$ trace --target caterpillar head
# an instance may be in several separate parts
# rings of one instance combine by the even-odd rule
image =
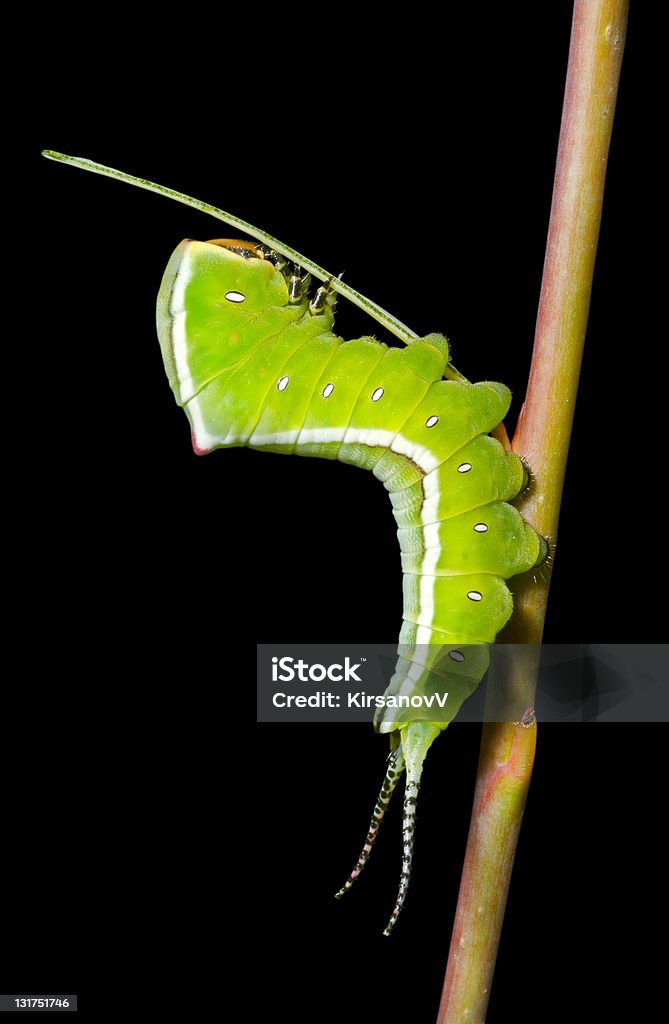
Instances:
[[[267,250],[255,243],[225,239],[203,242],[186,239],[173,252],[164,274],[157,301],[157,329],[168,379],[178,404],[184,406],[211,381],[244,358],[268,333],[268,323],[278,319],[280,323],[294,321],[307,310],[307,297],[295,301],[290,294],[290,281],[284,272],[285,262],[272,259]]]

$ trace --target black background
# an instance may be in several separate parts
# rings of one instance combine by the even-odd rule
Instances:
[[[128,12],[115,23],[78,26],[61,18],[43,24],[31,65],[38,96],[24,98],[21,147],[31,203],[6,246],[17,255],[20,323],[7,342],[21,384],[6,387],[10,418],[6,465],[14,522],[9,551],[20,560],[11,594],[20,665],[7,706],[2,764],[10,827],[4,835],[3,991],[78,990],[92,1015],[127,993],[149,1001],[162,989],[188,1020],[237,1000],[239,1017],[342,1020],[434,1020],[449,941],[478,753],[478,728],[453,725],[431,752],[423,788],[412,892],[394,937],[381,937],[399,876],[400,814],[392,813],[366,877],[341,905],[332,899],[358,851],[383,768],[386,743],[364,727],[251,727],[256,641],[394,641],[401,619],[400,561],[387,496],[373,476],[343,465],[234,450],[197,458],[163,375],[154,324],[155,297],[166,260],[180,239],[227,233],[208,218],[149,194],[39,159],[42,146],[83,155],[198,196],[256,223],[346,279],[420,332],[447,332],[458,367],[472,379],[503,379],[516,394],[509,423],[515,421],[529,366],[561,108],[572,5],[558,3],[520,14],[473,4],[470,13],[376,12],[365,27],[336,11],[229,12],[164,24],[165,38],[141,30]],[[653,148],[641,110],[647,84],[643,23],[632,18],[611,155],[589,329],[546,633],[550,642],[662,639],[649,566],[663,548],[662,508],[648,514],[651,478],[662,470],[656,354],[662,323],[648,276],[653,216]],[[640,1018],[656,986],[646,977],[647,929],[662,884],[656,835],[660,726],[551,726],[541,728],[537,766],[518,854],[488,1021],[590,1020],[633,998]],[[371,328],[341,301],[338,328],[347,337]]]

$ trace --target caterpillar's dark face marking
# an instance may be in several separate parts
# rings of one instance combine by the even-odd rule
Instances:
[[[262,247],[258,243],[250,241],[238,239],[232,239],[218,238],[208,240],[206,244],[218,246],[247,259],[254,258],[264,258]]]

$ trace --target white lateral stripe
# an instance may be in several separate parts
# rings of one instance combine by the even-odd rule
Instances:
[[[305,429],[301,430],[299,436],[299,444],[319,444],[337,443],[343,441],[346,433],[346,428]]]
[[[281,445],[294,445],[297,441],[301,431],[295,429],[294,430],[264,434],[252,433],[245,443],[254,446]]]
[[[422,625],[417,625],[416,638],[415,642],[417,646],[424,645],[429,645],[434,642],[432,638],[432,630]]]
[[[169,306],[169,311],[172,321],[171,329],[173,354],[177,373],[177,378],[179,389],[179,400],[183,405],[192,398],[195,390],[188,362],[188,356],[186,330],[185,292],[192,275],[192,265],[190,253],[190,249],[186,248],[173,285]]]
[[[435,496],[439,497],[440,491],[438,479],[438,474],[434,473],[429,473],[423,480],[423,492],[426,498],[431,498]]]
[[[187,405],[189,411],[197,445],[202,449],[210,449],[218,445],[248,444],[252,446],[331,444],[336,443],[386,447],[411,459],[426,473],[423,482],[425,497],[421,511],[425,550],[420,570],[420,575],[417,643],[427,644],[431,642],[435,611],[434,604],[435,571],[440,552],[438,530],[438,524],[430,520],[437,514],[440,498],[438,473],[433,472],[439,465],[437,458],[431,451],[389,431],[347,428],[296,429],[265,434],[252,433],[249,438],[228,434],[222,439],[213,438],[205,428],[197,396]],[[181,369],[175,352],[175,358],[181,379]]]
[[[422,522],[426,524],[439,521],[439,514],[440,494],[438,490],[437,493],[425,498],[422,506],[421,515]]]
[[[439,523],[428,523],[423,519],[424,524],[423,529],[424,533],[423,533],[426,549],[430,549],[439,548],[440,544]]]
[[[410,695],[415,691],[416,685],[425,673],[425,667],[416,662],[411,662],[409,670],[398,691],[398,695]]]
[[[395,436],[394,432],[381,429],[347,428],[343,444],[353,444],[357,443],[372,447],[377,447],[391,448]]]
[[[416,617],[419,621],[416,637],[416,643],[428,644],[432,642],[432,633],[435,615],[434,596],[436,580],[436,567],[440,553],[439,542],[439,524],[432,521],[437,518],[441,495],[438,472],[431,472],[422,479],[424,497],[421,512],[425,549],[420,570],[419,603],[418,615]]]
[[[419,592],[419,607],[417,616],[418,624],[432,628],[434,620],[434,585],[435,577],[425,574],[425,558],[421,567],[421,574]]]
[[[185,311],[185,294],[186,288],[192,276],[192,269],[191,262],[190,247],[187,247],[179,265],[179,269],[175,278],[170,300],[169,308],[169,312],[174,315]]]
[[[416,445],[399,435],[394,435],[391,431],[377,430],[368,430],[357,428],[315,428],[317,429],[284,431],[261,435],[253,433],[248,440],[239,442],[260,446],[278,444],[319,444],[341,443],[345,445],[358,443],[369,447],[376,446],[384,447],[410,458],[425,472],[428,465],[432,468],[439,463],[436,458],[429,450]],[[230,444],[230,439],[225,441]]]
[[[177,378],[179,389],[179,401],[184,404],[191,400],[195,392],[194,384],[188,366],[186,333],[185,324],[187,315],[184,311],[172,315],[171,333],[173,354],[177,371]]]
[[[407,457],[422,469],[425,474],[427,474],[440,465],[439,460],[430,450],[411,441],[405,438],[401,434],[397,434],[394,439],[391,446],[392,450]]]
[[[431,602],[429,608],[420,608],[417,617],[418,622],[417,624],[426,626],[433,630],[434,609]],[[422,592],[422,585],[423,581],[421,578],[421,594]]]
[[[190,420],[196,444],[203,451],[208,450],[220,443],[218,439],[209,434],[205,427],[200,407],[198,398],[194,397],[185,407]]]

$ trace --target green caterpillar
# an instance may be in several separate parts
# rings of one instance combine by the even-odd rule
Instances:
[[[448,722],[483,677],[488,663],[484,646],[493,642],[512,612],[512,598],[505,581],[543,562],[548,547],[510,503],[528,482],[522,461],[489,435],[507,415],[511,395],[503,383],[469,383],[449,364],[448,342],[439,334],[417,339],[406,327],[336,279],[310,297],[296,263],[327,281],[323,269],[238,219],[163,188],[76,158],[47,155],[172,196],[239,226],[273,246],[234,240],[182,241],[167,265],[157,301],[157,328],[169,384],[190,422],[194,449],[199,455],[221,448],[244,445],[261,450],[340,460],[372,471],[389,492],[398,529],[404,576],[404,607],[397,668],[388,693],[427,693],[444,684],[448,689]],[[412,709],[399,715],[378,711],[374,727],[391,737],[391,758],[363,849],[339,896],[349,889],[366,863],[390,798],[404,770],[406,777],[403,825],[403,868],[398,897],[385,933],[390,934],[405,900],[411,866],[417,794],[426,752],[447,721],[434,722]],[[346,342],[333,333],[335,291],[348,295],[407,343],[404,349],[392,348],[368,336]]]

